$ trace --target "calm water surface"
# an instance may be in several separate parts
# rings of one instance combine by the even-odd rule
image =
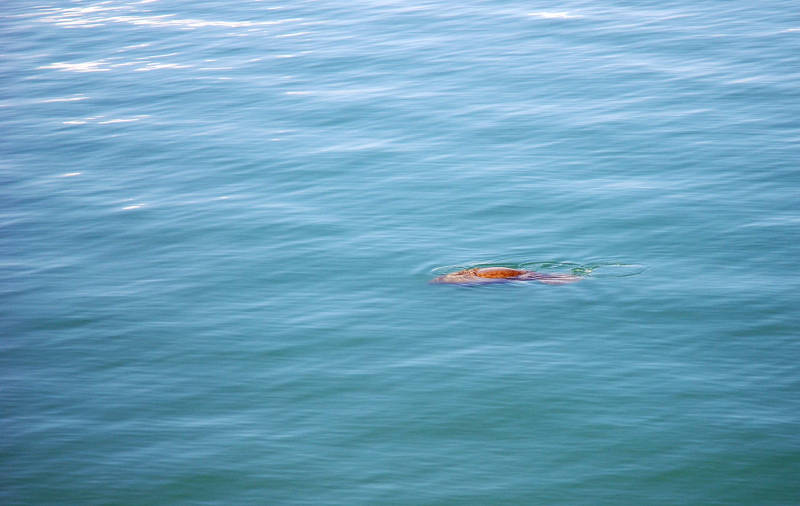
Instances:
[[[0,404],[0,501],[6,504],[792,504],[800,502],[800,276],[800,11],[794,1],[632,1],[502,2],[494,0],[250,1],[243,2],[10,0],[0,7]],[[582,274],[584,281],[564,286],[518,283],[477,287],[429,286],[436,275],[482,264]]]

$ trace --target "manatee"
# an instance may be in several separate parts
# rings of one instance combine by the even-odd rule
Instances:
[[[483,267],[463,270],[434,278],[430,283],[439,284],[463,284],[467,285],[497,283],[516,281],[534,281],[551,285],[559,285],[581,281],[581,277],[569,274],[553,273],[542,273],[533,271],[503,267]]]

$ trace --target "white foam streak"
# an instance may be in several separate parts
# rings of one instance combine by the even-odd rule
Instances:
[[[37,67],[39,69],[54,69],[63,71],[84,72],[105,72],[111,70],[108,68],[101,67],[106,64],[105,60],[99,60],[99,61],[79,63],[73,63],[57,62],[50,65]]]
[[[47,65],[38,67],[38,69],[53,69],[61,71],[78,72],[82,73],[93,72],[106,72],[117,68],[130,66],[143,65],[133,70],[137,71],[149,71],[163,69],[178,69],[191,68],[192,65],[179,64],[175,63],[161,63],[150,61],[153,58],[157,58],[169,56],[179,53],[171,53],[173,54],[160,55],[149,57],[142,57],[130,62],[112,63],[108,60],[103,59],[98,61],[77,63],[57,62]],[[68,99],[55,99],[52,101],[63,101],[82,100],[88,97]]]
[[[81,95],[78,96],[48,99],[42,100],[37,103],[48,103],[69,102],[87,100],[89,97]]]
[[[164,15],[148,16],[116,16],[105,18],[96,19],[95,22],[108,23],[118,23],[138,25],[157,26],[181,25],[189,22],[192,20],[184,20],[184,23],[179,20],[172,20],[168,19],[175,15],[169,14]]]
[[[120,123],[126,123],[140,121],[141,119],[148,118],[150,115],[142,115],[129,118],[120,118],[103,121],[98,122],[99,125],[115,124]]]
[[[192,67],[188,65],[173,64],[169,64],[149,63],[148,65],[135,69],[136,72],[149,71],[163,69],[178,69],[188,68]]]
[[[67,125],[83,125],[91,122],[95,122],[99,125],[107,125],[123,123],[137,122],[150,117],[150,115],[138,115],[133,117],[123,118],[117,118],[100,121],[95,121],[105,117],[103,116],[93,116],[75,120],[63,121],[62,124]]]
[[[528,13],[528,16],[535,17],[543,19],[573,19],[581,17],[577,15],[573,15],[566,11],[557,12],[549,11],[540,11],[538,12],[534,12]]]
[[[140,26],[169,27],[183,29],[192,29],[212,27],[225,28],[245,28],[269,26],[301,21],[303,18],[294,18],[270,21],[241,21],[209,20],[190,18],[175,18],[175,14],[151,15],[137,15],[125,14],[124,11],[134,10],[129,6],[110,6],[106,3],[82,8],[50,9],[45,10],[46,16],[41,21],[67,27],[77,27],[84,28],[116,23]],[[120,14],[118,15],[102,15],[106,13]]]
[[[311,33],[312,32],[299,32],[284,34],[274,36],[277,38],[286,38],[302,36],[307,35]]]
[[[143,44],[138,44],[134,45],[126,46],[122,48],[117,52],[120,52],[126,50],[137,49],[141,48],[148,47],[152,44],[150,43],[141,43]]]

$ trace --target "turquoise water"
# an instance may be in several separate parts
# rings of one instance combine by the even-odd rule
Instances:
[[[0,409],[0,500],[6,504],[791,504],[800,502],[800,276],[800,11],[793,1],[563,2],[431,1],[11,1],[0,6]],[[430,278],[481,264],[580,274],[585,280],[564,286],[523,283],[468,287],[428,285]]]

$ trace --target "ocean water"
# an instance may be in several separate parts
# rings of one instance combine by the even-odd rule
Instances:
[[[0,7],[0,492],[3,504],[800,504],[800,200],[800,10],[792,0],[531,2],[411,0],[126,1],[6,0]],[[563,286],[523,283],[465,287],[428,284],[436,275],[482,264],[579,274],[583,281]]]

